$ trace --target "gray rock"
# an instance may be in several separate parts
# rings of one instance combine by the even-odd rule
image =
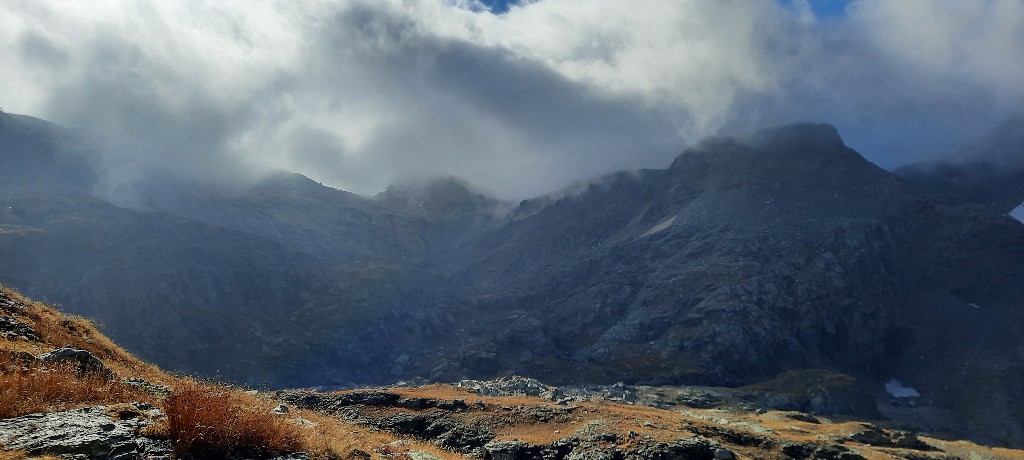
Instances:
[[[486,453],[485,459],[496,460],[522,460],[532,458],[536,447],[519,441],[492,441],[483,446]]]
[[[723,448],[719,448],[714,453],[714,458],[717,460],[733,460],[737,457],[731,450]]]
[[[897,430],[891,431],[885,430],[873,425],[864,423],[862,426],[862,430],[849,436],[848,440],[869,445],[885,447],[896,447],[923,450],[932,450],[933,448],[920,440],[915,433]]]
[[[143,417],[120,420],[116,420],[104,414],[105,406],[87,408],[67,411],[31,414],[0,421],[0,442],[4,449],[25,451],[30,455],[56,455],[75,456],[92,460],[167,459],[171,452],[171,447],[168,441],[143,437],[136,434],[139,429],[152,423],[151,419]],[[136,407],[153,417],[160,413],[151,406],[141,404]]]
[[[380,390],[362,390],[339,394],[328,394],[299,390],[288,390],[276,392],[277,397],[299,408],[315,410],[330,413],[336,413],[347,407],[357,405],[382,407],[396,405],[401,398],[399,394],[392,392]]]
[[[152,383],[140,378],[127,377],[122,379],[122,382],[126,384],[156,396],[166,396],[170,394],[170,390],[167,386]]]
[[[800,412],[791,412],[784,415],[786,418],[807,423],[815,424],[819,424],[822,422],[817,418],[812,415]]]
[[[41,342],[42,340],[35,330],[26,324],[22,323],[11,317],[4,316],[0,316],[0,337],[11,339],[19,339],[35,342]]]
[[[846,447],[841,445],[796,444],[787,444],[782,446],[782,453],[791,458],[799,460],[807,459],[816,460],[864,460],[864,457],[850,450]]]
[[[37,358],[47,364],[71,364],[75,365],[81,374],[93,374],[102,376],[109,379],[115,376],[114,372],[107,367],[96,357],[86,350],[82,350],[70,348],[59,348],[49,352],[38,356]]]
[[[436,456],[426,452],[418,450],[409,450],[405,452],[410,458],[412,460],[442,460]]]
[[[304,452],[297,452],[299,453],[294,453],[283,456],[275,457],[268,460],[311,460],[310,456]]]
[[[286,415],[290,412],[288,408],[285,404],[281,403],[282,404],[279,404],[271,410],[271,413],[275,415]]]
[[[566,460],[614,460],[622,457],[622,452],[615,448],[611,448],[589,447],[591,448],[575,449],[566,456]]]

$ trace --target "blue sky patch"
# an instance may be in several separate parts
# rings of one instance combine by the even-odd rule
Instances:
[[[492,13],[497,14],[501,14],[507,12],[510,6],[519,3],[517,0],[481,0],[483,4],[484,4],[490,8]]]
[[[839,17],[844,16],[847,5],[852,1],[850,0],[809,0],[808,3],[812,11],[817,18]],[[795,8],[795,4],[801,0],[779,0],[779,3],[790,8]]]
[[[847,6],[851,0],[809,0],[809,4],[816,17],[820,18],[833,17],[839,17],[844,15]],[[500,14],[507,12],[511,6],[521,2],[518,0],[480,0],[484,5],[488,6],[493,13]],[[798,0],[777,0],[782,4],[788,7],[792,7]]]

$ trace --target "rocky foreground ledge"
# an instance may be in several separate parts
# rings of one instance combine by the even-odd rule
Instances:
[[[665,408],[645,407],[646,393],[624,385],[564,390],[529,379],[514,377],[495,380],[356,390],[330,393],[293,389],[268,393],[248,392],[277,406],[269,412],[292,425],[306,427],[336,423],[354,437],[368,440],[346,454],[345,459],[438,460],[448,458],[495,460],[651,460],[812,459],[977,459],[1024,458],[1020,451],[987,448],[960,441],[947,441],[854,420],[824,417],[796,411],[730,409],[693,407],[709,403],[707,397]],[[165,417],[160,408],[142,402],[37,413],[0,420],[0,446],[27,456],[47,455],[70,459],[143,459],[202,458],[175,455],[175,446],[155,429]],[[287,456],[261,457],[294,460],[316,458],[299,451]]]
[[[937,439],[857,421],[830,418],[794,411],[732,409],[692,407],[707,404],[712,396],[687,400],[693,404],[658,409],[642,404],[651,400],[646,390],[625,386],[558,389],[524,377],[511,377],[494,380],[356,390],[329,393],[306,390],[290,390],[267,393],[247,392],[277,405],[269,412],[292,425],[307,427],[338,422],[355,437],[369,439],[372,446],[352,449],[345,458],[353,460],[383,459],[424,460],[467,458],[490,460],[641,460],[826,459],[849,460],[890,458],[914,460],[976,458],[1024,458],[1020,451],[987,448],[963,442]],[[0,446],[27,456],[48,455],[70,459],[144,459],[201,458],[176,455],[173,444],[156,429],[166,417],[158,407],[144,403],[128,403],[31,414],[0,420]],[[302,451],[286,456],[262,457],[294,460],[314,458]],[[678,394],[704,394],[681,387]]]
[[[331,415],[358,426],[428,442],[471,458],[502,460],[662,459],[838,459],[901,458],[918,460],[962,458],[961,448],[955,443],[922,437],[912,432],[884,429],[871,423],[828,419],[797,411],[703,409],[684,405],[666,410],[642,405],[653,400],[642,390],[626,386],[555,388],[527,378],[510,377],[487,381],[462,381],[457,384],[354,390],[331,394],[299,390],[274,393],[286,405]],[[988,452],[979,458],[1000,458],[998,454]],[[697,406],[709,402],[709,398],[694,400]],[[690,389],[680,388],[680,395]]]
[[[125,353],[83,319],[63,316],[56,310],[0,288],[0,460],[23,458],[115,460],[144,459],[413,460],[717,460],[750,459],[1024,459],[1024,451],[988,447],[964,441],[945,440],[849,414],[874,413],[864,396],[844,377],[826,373],[791,375],[777,388],[644,387],[624,385],[555,387],[524,377],[461,381],[453,384],[410,384],[332,392],[305,390],[259,392],[172,376]],[[813,382],[814,391],[795,391],[797,381]],[[224,450],[211,450],[210,437],[220,437]]]

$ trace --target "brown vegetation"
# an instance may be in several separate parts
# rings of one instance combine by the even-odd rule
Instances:
[[[270,413],[267,403],[256,398],[248,398],[242,393],[221,387],[193,382],[180,382],[173,394],[165,400],[163,405],[167,418],[167,431],[180,457],[193,459],[220,458],[243,455],[255,456],[285,454],[302,450],[302,434],[299,428]]]
[[[0,418],[13,417],[30,413],[65,409],[88,404],[107,404],[113,402],[152,401],[151,396],[117,380],[110,380],[96,374],[79,375],[79,371],[75,366],[65,365],[53,365],[45,367],[38,365],[25,366],[10,354],[3,353],[0,374]]]

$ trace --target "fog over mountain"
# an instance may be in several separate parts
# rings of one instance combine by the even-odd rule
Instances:
[[[1024,43],[1024,4],[1013,0],[968,2],[855,0],[847,3],[816,2],[540,1],[518,3],[499,15],[473,0],[156,2],[100,0],[89,2],[3,2],[0,6],[0,105],[9,112],[32,114],[88,134],[100,157],[98,194],[126,203],[133,198],[125,193],[151,170],[209,181],[248,181],[283,168],[342,189],[370,195],[403,178],[452,174],[502,198],[520,199],[557,190],[571,182],[615,170],[664,166],[684,147],[709,134],[738,132],[795,121],[826,120],[840,128],[848,144],[884,168],[942,157],[970,139],[979,137],[1020,107],[1024,90]]]

